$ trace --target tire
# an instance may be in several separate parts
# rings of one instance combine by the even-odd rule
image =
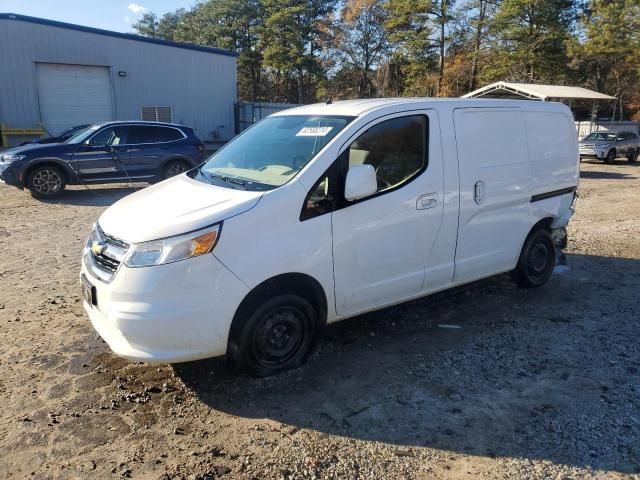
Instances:
[[[30,171],[27,177],[26,186],[34,197],[40,199],[50,199],[60,195],[65,189],[66,183],[64,174],[60,168],[52,165],[46,165],[37,167]]]
[[[548,281],[552,274],[555,266],[555,248],[550,233],[545,229],[540,228],[530,233],[523,247],[516,267],[512,272],[512,278],[520,288],[530,288],[539,287],[543,285]]]
[[[276,296],[250,306],[245,310],[251,312],[246,319],[235,319],[243,322],[234,337],[230,339],[230,350],[236,365],[251,375],[261,377],[271,375],[300,366],[306,359],[311,350],[316,335],[317,313],[307,300],[295,294],[285,294]]]
[[[635,163],[637,160],[638,155],[638,151],[636,150],[632,150],[629,154],[627,158],[628,162],[631,163]]]
[[[167,179],[185,172],[191,168],[189,164],[185,161],[181,160],[172,160],[167,163],[164,168],[162,178]]]
[[[605,158],[605,163],[610,164],[614,163],[615,160],[617,155],[616,156],[616,151],[617,150],[613,149],[608,152],[606,157]]]

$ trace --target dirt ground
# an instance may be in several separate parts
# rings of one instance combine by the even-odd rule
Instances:
[[[556,273],[545,287],[535,290],[518,290],[505,275],[334,325],[325,330],[307,364],[298,370],[266,379],[253,379],[225,367],[222,358],[173,366],[134,364],[115,357],[93,331],[82,309],[78,276],[80,252],[92,223],[107,206],[133,190],[125,186],[71,190],[57,202],[41,203],[24,192],[0,184],[0,476],[8,478],[224,478],[259,479],[322,478],[356,479],[529,478],[640,478],[640,165],[619,160],[615,165],[583,162],[577,213],[569,227],[568,270]]]

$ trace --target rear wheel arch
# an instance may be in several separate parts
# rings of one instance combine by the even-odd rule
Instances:
[[[529,236],[535,231],[539,229],[545,229],[550,232],[551,232],[554,219],[553,217],[545,217],[537,222],[530,230],[527,236],[528,237]]]

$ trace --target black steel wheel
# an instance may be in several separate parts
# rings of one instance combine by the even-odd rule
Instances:
[[[163,178],[167,179],[185,172],[189,170],[190,168],[189,164],[182,160],[175,160],[168,162],[163,171]]]
[[[234,360],[242,369],[255,376],[266,376],[297,367],[302,364],[310,352],[316,332],[316,313],[313,307],[306,299],[294,294],[278,295],[257,305],[252,312],[244,322],[236,339],[231,339],[234,343],[233,354]]]
[[[611,150],[610,150],[605,158],[605,163],[610,164],[614,163],[615,160],[617,155],[616,156],[616,151],[617,150],[613,149]]]
[[[30,171],[27,177],[26,186],[34,197],[41,199],[45,199],[52,198],[60,194],[64,189],[66,184],[64,175],[60,168],[50,165],[37,167]]]
[[[530,288],[542,286],[548,281],[552,274],[555,266],[555,248],[550,233],[544,229],[537,229],[531,233],[525,242],[519,259],[516,267],[512,273],[512,277],[517,284],[523,288]]]
[[[638,155],[638,151],[634,150],[633,150],[628,154],[627,159],[629,163],[635,163],[637,160]]]

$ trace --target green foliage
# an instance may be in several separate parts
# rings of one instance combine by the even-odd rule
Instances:
[[[484,72],[485,79],[490,80],[497,79],[543,83],[564,79],[567,64],[566,43],[570,36],[570,31],[575,19],[576,11],[573,0],[503,0],[492,23],[491,32],[494,38],[493,47],[497,53],[495,60]]]
[[[323,99],[332,93],[336,99],[386,95],[434,96],[460,95],[491,81],[503,80],[580,85],[619,97],[617,115],[624,118],[640,115],[640,0],[341,0],[204,0],[187,10],[181,9],[158,17],[153,13],[145,13],[133,27],[138,34],[223,48],[238,53],[238,94],[240,99],[302,103]]]

